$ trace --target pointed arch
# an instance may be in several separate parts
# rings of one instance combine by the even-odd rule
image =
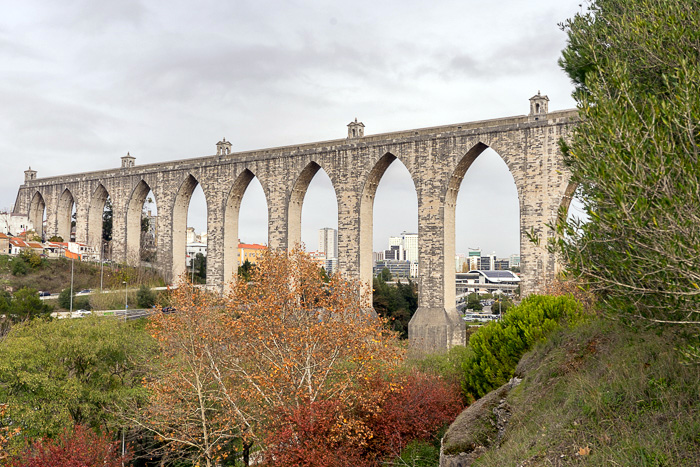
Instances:
[[[239,218],[241,203],[245,193],[248,187],[255,176],[247,167],[239,175],[233,184],[231,188],[226,202],[224,214],[224,283],[228,284],[235,279],[238,266],[238,246]]]
[[[301,225],[304,200],[308,191],[310,185],[315,176],[321,171],[327,175],[327,173],[316,161],[311,161],[306,166],[299,174],[290,195],[290,199],[288,209],[288,241],[287,248],[291,249],[297,244],[301,244],[302,238]],[[331,184],[337,212],[337,194],[332,179]]]
[[[88,245],[95,248],[97,252],[101,248],[103,233],[103,215],[106,203],[109,195],[106,189],[101,182],[94,191],[93,191],[88,209],[88,238],[87,236]]]
[[[141,246],[141,221],[143,205],[149,192],[151,192],[151,188],[146,181],[142,179],[136,185],[132,191],[126,206],[126,259],[128,264],[137,265],[140,263]]]
[[[444,260],[443,285],[445,306],[454,306],[456,293],[455,286],[455,264],[454,259],[456,255],[456,210],[459,191],[467,173],[477,159],[488,150],[488,154],[484,155],[487,159],[491,158],[498,161],[498,169],[494,165],[492,169],[507,171],[509,178],[513,183],[514,194],[518,197],[516,204],[520,211],[520,187],[515,184],[512,167],[508,155],[499,154],[494,148],[479,141],[460,158],[448,182],[445,195],[445,223],[443,244]],[[520,212],[517,212],[517,227],[518,251],[520,251],[522,242],[522,225]],[[510,189],[502,183],[504,179],[497,178],[492,180],[499,188],[501,192]],[[488,194],[473,201],[478,203],[488,202],[490,194]],[[489,218],[492,224],[494,219]]]
[[[46,205],[45,201],[42,195],[39,191],[36,191],[31,200],[29,208],[29,219],[32,224],[34,229],[38,236],[44,239],[44,228],[43,223]]]
[[[174,279],[178,278],[186,269],[186,240],[187,218],[190,201],[195,188],[200,184],[192,174],[188,174],[181,184],[178,190],[173,207],[172,218],[172,271]],[[206,192],[205,194],[205,203],[206,201]]]
[[[360,232],[359,265],[361,282],[369,286],[372,282],[372,261],[373,239],[373,213],[375,197],[379,183],[384,175],[387,169],[394,161],[398,159],[407,171],[406,165],[392,153],[388,152],[381,156],[377,161],[371,170],[363,186],[360,202],[360,219],[359,226]],[[414,189],[416,189],[415,180],[409,170]]]
[[[69,189],[65,188],[60,197],[58,202],[56,214],[57,224],[57,235],[63,238],[64,241],[70,241],[71,237],[71,220],[73,208],[75,202],[75,198]]]

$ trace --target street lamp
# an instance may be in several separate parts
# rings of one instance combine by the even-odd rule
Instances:
[[[127,287],[127,283],[126,281],[122,281],[125,286],[125,307],[124,318],[124,322],[126,322],[127,318],[128,302]]]

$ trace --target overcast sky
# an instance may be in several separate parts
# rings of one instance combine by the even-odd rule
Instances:
[[[347,135],[346,124],[357,116],[370,134],[524,114],[528,113],[529,98],[540,90],[550,98],[550,110],[572,108],[571,84],[556,63],[566,38],[556,25],[580,10],[580,0],[424,1],[206,1],[24,1],[3,3],[0,28],[0,208],[11,207],[28,165],[41,177],[118,167],[127,150],[141,164],[215,154],[215,143],[225,136],[237,151],[341,138]],[[457,252],[475,247],[504,256],[518,252],[518,204],[513,179],[496,152],[483,154],[470,169],[460,191],[457,212]],[[396,161],[379,184],[375,205],[375,250],[386,248],[388,236],[417,230],[417,206],[415,190],[406,169]],[[334,192],[324,172],[318,172],[305,199],[302,218],[303,238],[309,249],[317,249],[317,229],[338,226]],[[260,187],[252,184],[242,206],[240,238],[248,242],[266,242],[266,208]],[[205,229],[206,207],[202,196],[193,196],[188,223],[200,231]],[[482,202],[484,189],[489,191],[488,203]]]

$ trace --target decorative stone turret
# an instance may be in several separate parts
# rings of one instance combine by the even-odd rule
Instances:
[[[135,157],[132,156],[131,157],[129,151],[126,156],[121,157],[121,167],[123,168],[127,168],[134,167],[135,165]]]
[[[348,138],[356,138],[364,136],[364,129],[365,125],[361,122],[358,121],[356,117],[354,121],[348,124]]]
[[[29,169],[25,171],[24,170],[25,178],[24,180],[25,182],[36,179],[36,176],[37,172],[29,167]]]
[[[530,120],[539,120],[540,117],[544,117],[548,112],[548,103],[549,99],[547,95],[542,96],[538,89],[538,94],[534,96],[529,99],[530,103],[530,112],[529,114]]]
[[[220,141],[216,144],[217,150],[217,156],[225,155],[229,155],[231,152],[232,146],[231,142],[227,141],[226,142],[225,136],[222,141]]]

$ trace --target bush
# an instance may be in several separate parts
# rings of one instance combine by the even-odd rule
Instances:
[[[403,448],[412,442],[434,440],[439,429],[454,419],[463,407],[458,387],[431,375],[414,371],[407,374],[393,375],[389,379],[378,376],[360,384],[367,396],[351,407],[344,407],[338,400],[318,401],[284,409],[284,415],[267,442],[266,456],[276,465],[372,466],[381,465],[383,460],[400,455]]]
[[[462,384],[465,395],[478,398],[499,387],[512,378],[516,367],[523,354],[531,348],[533,344],[549,335],[553,331],[560,328],[562,321],[576,322],[582,319],[582,306],[570,296],[555,297],[534,295],[527,298],[519,305],[510,309],[503,319],[483,326],[470,337],[467,354],[463,363],[464,377]]]
[[[70,309],[71,303],[71,288],[70,287],[63,289],[60,293],[58,297],[58,302],[60,308],[66,309]],[[75,300],[75,296],[73,293],[73,301]]]
[[[17,257],[13,259],[11,269],[13,275],[17,276],[22,275],[26,275],[29,268],[26,263],[21,257]]]
[[[140,308],[149,308],[153,306],[156,302],[156,295],[147,285],[142,285],[137,292],[137,303]]]
[[[21,454],[10,463],[10,467],[42,467],[49,466],[58,467],[119,467],[123,465],[123,461],[128,459],[120,457],[118,442],[113,442],[103,435],[97,435],[86,427],[77,426],[71,431],[65,431],[58,440],[44,439],[32,446],[27,447]]]

